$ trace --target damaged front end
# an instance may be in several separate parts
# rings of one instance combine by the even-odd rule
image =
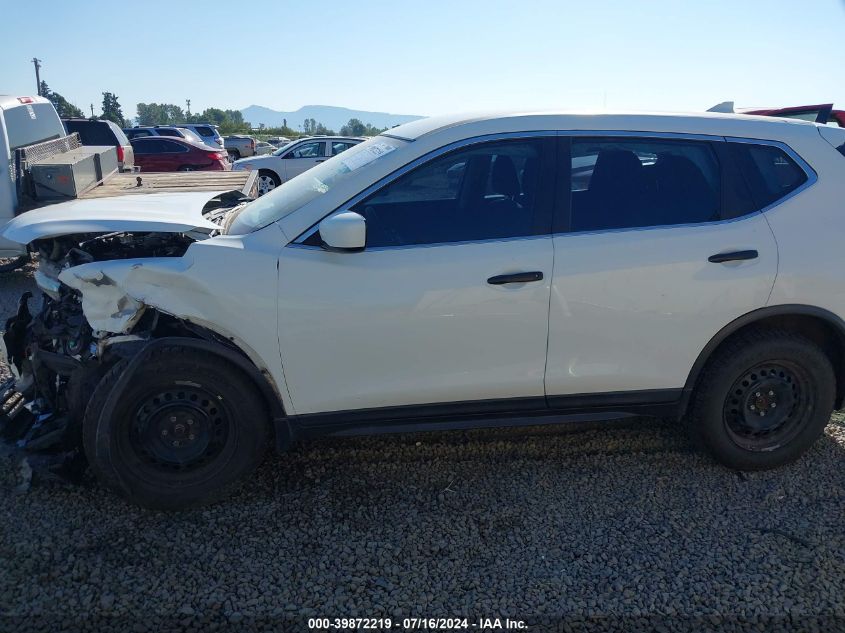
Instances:
[[[123,260],[127,263],[157,261],[174,262],[183,257],[191,244],[214,235],[216,231],[205,226],[201,229],[176,232],[158,230],[105,233],[82,233],[47,237],[33,241],[30,246],[38,253],[39,267],[34,277],[41,296],[26,291],[20,298],[16,313],[6,320],[0,348],[0,362],[7,362],[14,377],[0,384],[0,435],[8,447],[41,454],[34,460],[43,462],[50,470],[71,478],[81,475],[86,465],[81,446],[82,425],[87,405],[97,385],[110,368],[122,359],[132,357],[153,338],[176,335],[203,336],[193,325],[149,306],[121,289],[118,283],[97,269],[96,262]],[[225,206],[218,200],[211,210],[207,209],[203,218],[217,224],[241,201]],[[102,317],[89,321],[85,314],[98,315]],[[101,287],[102,292],[89,291]]]

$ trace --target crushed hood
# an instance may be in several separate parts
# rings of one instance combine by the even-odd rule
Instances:
[[[180,233],[200,229],[214,230],[220,227],[202,216],[202,210],[213,197],[229,191],[225,189],[217,192],[166,193],[129,195],[109,198],[79,199],[48,206],[21,214],[7,224],[0,235],[13,242],[25,245],[35,240],[82,233],[136,232],[157,232]]]

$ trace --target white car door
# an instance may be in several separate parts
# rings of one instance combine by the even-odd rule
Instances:
[[[551,219],[554,138],[522,138],[480,144],[446,153],[396,178],[391,184],[345,207],[366,217],[368,247],[361,253],[339,253],[322,250],[317,232],[283,248],[279,268],[279,334],[286,381],[297,414],[441,403],[495,401],[509,407],[542,403],[552,258]]]
[[[289,180],[313,167],[317,164],[326,160],[326,141],[317,139],[304,141],[289,150],[283,157],[285,173],[285,180]]]
[[[777,270],[777,246],[766,220],[739,191],[744,182],[724,164],[730,158],[727,144],[718,139],[572,137],[571,145],[571,209],[566,226],[556,226],[554,276],[550,306],[549,353],[545,388],[551,407],[574,403],[573,394],[613,394],[620,401],[671,401],[678,398],[696,358],[713,336],[729,322],[767,303]]]

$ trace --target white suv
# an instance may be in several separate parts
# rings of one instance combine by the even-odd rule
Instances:
[[[649,415],[685,420],[695,438],[720,462],[735,469],[771,469],[796,459],[812,445],[845,395],[845,289],[842,267],[845,131],[799,121],[728,115],[614,115],[520,114],[420,120],[388,131],[327,160],[255,201],[197,193],[76,201],[24,214],[8,225],[4,237],[39,249],[44,306],[31,316],[25,300],[3,339],[19,379],[6,387],[6,411],[28,401],[23,411],[41,426],[15,422],[26,442],[43,437],[42,426],[71,445],[80,440],[91,465],[104,481],[141,505],[176,508],[206,500],[256,467],[272,437],[279,448],[302,437],[607,419]]]

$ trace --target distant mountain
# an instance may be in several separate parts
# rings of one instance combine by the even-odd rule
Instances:
[[[356,118],[365,124],[369,124],[381,128],[389,127],[419,119],[424,117],[413,115],[406,115],[356,110],[341,107],[318,105],[306,105],[296,111],[290,112],[277,111],[266,107],[255,105],[251,105],[241,110],[244,120],[256,127],[262,123],[268,127],[281,126],[286,119],[288,126],[295,130],[301,127],[306,119],[312,118],[329,128],[337,131],[351,119]]]

